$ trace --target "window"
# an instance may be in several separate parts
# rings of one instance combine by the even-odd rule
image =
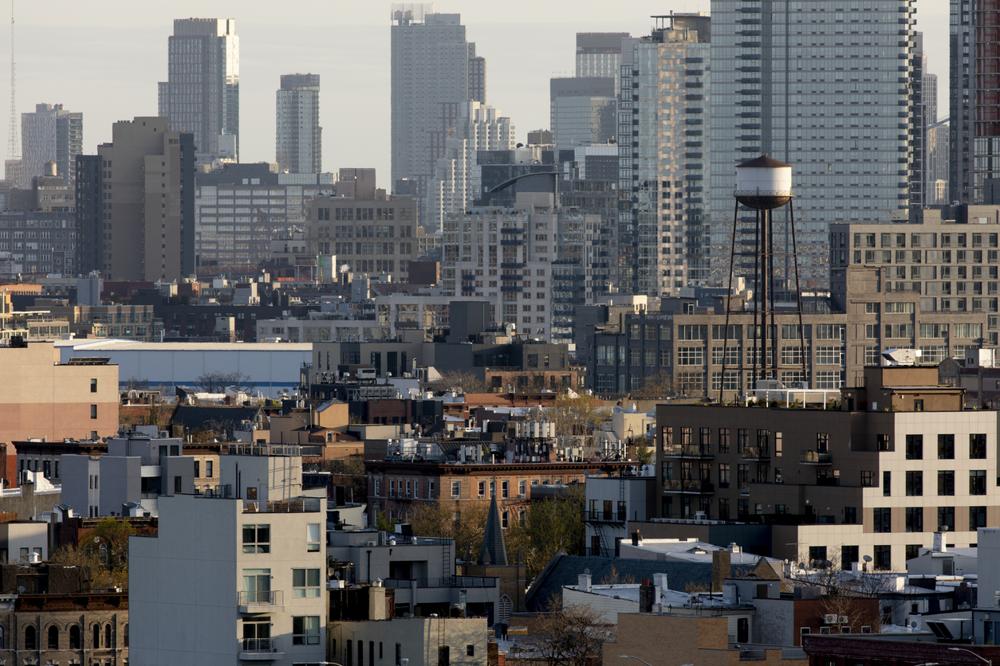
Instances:
[[[891,496],[891,471],[883,471],[882,482],[883,496]]]
[[[206,478],[210,478],[214,477],[214,461],[208,460],[206,462],[205,460]]]
[[[718,482],[720,488],[727,488],[730,486],[731,476],[730,463],[719,463],[718,470]]]
[[[987,442],[986,434],[970,434],[969,439],[969,459],[985,459],[987,456],[986,450]]]
[[[91,378],[90,381],[90,392],[93,393],[97,393],[98,384],[98,380],[95,378]]]
[[[30,625],[25,628],[24,637],[24,648],[27,650],[37,650],[37,636],[35,626]]]
[[[53,650],[59,649],[59,631],[58,627],[54,626],[50,626],[48,630],[47,645],[48,649]]]
[[[908,460],[919,460],[923,458],[923,439],[922,435],[915,434],[906,435],[906,449],[905,458]]]
[[[720,454],[724,454],[729,453],[731,436],[731,432],[729,428],[719,428],[719,438],[718,440],[719,444],[718,448]]]
[[[293,645],[320,645],[320,620],[319,616],[293,616],[292,641]]]
[[[293,596],[296,598],[312,598],[320,596],[320,569],[292,569],[293,587]]]
[[[855,545],[843,545],[841,548],[841,566],[842,570],[848,571],[852,569],[852,565],[860,561],[859,546]]]
[[[861,487],[874,487],[874,475],[873,471],[869,470],[861,470]]]
[[[905,507],[905,528],[907,532],[923,532],[923,507]]]
[[[509,497],[509,481],[501,481],[501,497],[505,499]]]
[[[104,642],[105,648],[113,648],[113,630],[110,623],[105,625],[104,630]]]
[[[879,533],[887,533],[891,532],[891,508],[875,508],[873,511],[874,532]]]
[[[518,483],[518,495],[521,497],[526,497],[526,492],[527,484],[525,480],[520,480]]]
[[[200,461],[196,460],[195,459],[193,463],[194,465],[194,473],[193,473],[195,478],[199,478],[201,477],[200,472]]]
[[[475,646],[471,644],[470,644],[466,646],[466,655],[470,657],[476,656],[475,655]]]
[[[969,475],[969,495],[986,495],[986,470],[970,470]]]
[[[938,459],[954,459],[954,434],[938,434]]]
[[[820,432],[816,434],[816,448],[817,452],[824,453],[829,453],[829,448],[830,438],[829,433]]]
[[[459,498],[461,494],[461,481],[451,481],[451,498]]]
[[[894,447],[890,438],[889,435],[880,433],[876,435],[877,446],[877,450],[885,452],[893,451]]]
[[[95,404],[91,404],[90,407],[90,418],[92,419],[96,419],[98,418],[97,411],[97,405]]]
[[[954,471],[938,471],[938,496],[952,496],[955,494],[954,489]]]
[[[97,624],[92,624],[92,648],[96,649],[100,647],[100,626]]]
[[[82,648],[81,630],[80,626],[75,624],[70,626],[69,631],[69,648],[72,650],[78,650]],[[127,644],[127,625],[126,626],[126,646]]]
[[[252,524],[243,526],[243,553],[270,553],[270,527],[266,524]]]
[[[937,531],[947,531],[952,532],[955,528],[955,508],[951,506],[938,507],[938,522]]]
[[[969,506],[969,529],[974,530],[986,526],[986,520],[987,512],[985,506]]]
[[[485,481],[479,481],[478,484],[477,493],[480,498],[485,496],[486,485]]]
[[[905,479],[906,489],[906,496],[922,496],[923,492],[922,479],[922,471],[907,471]]]
[[[307,552],[319,552],[321,549],[321,523],[309,523],[307,526]]]
[[[877,570],[887,570],[891,569],[891,545],[875,545],[873,549],[874,561],[874,568]]]

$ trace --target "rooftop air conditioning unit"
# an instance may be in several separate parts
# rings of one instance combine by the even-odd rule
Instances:
[[[824,624],[836,624],[838,621],[838,614],[824,614]]]

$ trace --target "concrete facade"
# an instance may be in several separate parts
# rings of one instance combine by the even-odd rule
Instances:
[[[65,439],[84,439],[114,434],[118,428],[119,399],[118,394],[119,366],[101,362],[88,364],[60,361],[59,351],[50,344],[38,343],[21,348],[0,348],[0,364],[4,369],[5,380],[0,386],[0,441],[7,442],[37,438],[58,441]]]

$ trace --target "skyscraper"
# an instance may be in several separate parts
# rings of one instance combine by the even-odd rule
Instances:
[[[952,0],[950,23],[950,179],[950,199],[964,203],[1000,203],[1000,0]]]
[[[445,152],[446,139],[452,134],[464,107],[474,96],[485,98],[485,78],[480,90],[470,90],[470,66],[472,53],[459,14],[424,14],[420,5],[394,11],[391,32],[391,157],[393,189],[398,192],[402,178],[411,180],[419,203],[425,200],[428,182],[433,173],[436,162]]]
[[[580,77],[609,77],[615,79],[615,85],[617,89],[623,50],[630,48],[624,43],[631,38],[628,33],[576,33],[576,45],[575,76]]]
[[[172,280],[194,273],[194,146],[192,134],[169,131],[166,119],[155,117],[140,117],[113,124],[113,142],[99,146],[97,156],[79,156],[78,161],[79,176],[76,183],[77,225],[83,240],[80,271],[98,270],[111,279],[141,281]]]
[[[915,0],[867,0],[863,3],[834,0],[819,2],[712,0],[712,95],[710,129],[711,143],[711,180],[712,278],[722,285],[728,273],[734,204],[735,166],[764,152],[795,167],[795,212],[799,259],[804,285],[823,287],[828,282],[828,225],[833,222],[908,220],[909,174],[912,157],[909,132],[911,97],[910,74],[915,14]],[[790,238],[782,217],[775,216],[776,246],[784,246]],[[740,232],[737,253],[748,237]],[[752,225],[740,226],[752,234]]]
[[[619,169],[619,262],[614,281],[622,292],[658,296],[676,296],[681,288],[704,280],[706,186],[709,166],[705,121],[708,103],[711,21],[708,16],[691,14],[656,17],[652,35],[632,42],[632,48],[624,54],[619,100],[618,131]]]
[[[617,126],[617,94],[614,88],[615,79],[610,77],[568,77],[550,79],[550,126],[556,146],[562,149],[607,142],[616,136]]]
[[[476,55],[476,48],[475,43],[469,43],[469,99],[475,101],[486,104],[486,62],[484,57]]]
[[[320,76],[315,74],[289,74],[280,76],[280,87],[276,95],[276,160],[280,170],[292,173],[319,173],[321,169],[321,128],[319,122],[319,106]]]
[[[75,159],[82,151],[83,113],[66,111],[61,104],[37,104],[34,112],[21,114],[21,135],[22,151],[19,187],[29,188],[33,177],[46,175],[46,163],[55,161],[57,168],[57,175],[72,187],[75,177]]]
[[[223,158],[238,160],[239,110],[239,43],[234,19],[204,19],[192,18],[174,20],[174,33],[168,40],[168,81],[159,83],[159,115],[168,119],[172,131],[193,134],[199,164]]]

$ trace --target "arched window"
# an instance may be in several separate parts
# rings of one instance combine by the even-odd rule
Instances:
[[[129,625],[130,624],[126,623],[123,628],[123,634],[124,646],[127,647],[129,646]]]
[[[70,625],[69,632],[69,649],[78,650],[82,648],[81,631],[80,625]]]
[[[96,649],[100,647],[100,626],[97,624],[92,624],[92,648]]]
[[[0,626],[0,649],[6,649],[5,627]]]
[[[113,633],[112,626],[110,623],[105,625],[104,634],[104,642],[105,648],[109,648],[113,647],[113,639],[112,641]]]
[[[35,627],[29,625],[25,628],[24,637],[24,649],[29,650],[37,650],[37,636]]]
[[[47,645],[48,649],[59,649],[59,628],[53,625],[49,627],[48,632]]]

